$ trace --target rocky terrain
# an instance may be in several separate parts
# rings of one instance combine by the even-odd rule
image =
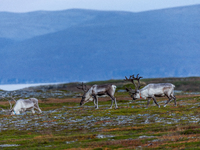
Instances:
[[[119,108],[117,109],[108,109],[111,103],[110,98],[107,97],[99,98],[99,110],[95,109],[92,102],[88,103],[81,107],[79,104],[81,99],[76,96],[81,95],[82,91],[76,89],[77,83],[33,87],[11,92],[5,91],[0,91],[2,96],[7,97],[12,96],[16,98],[21,98],[37,97],[39,100],[39,105],[42,111],[41,115],[37,111],[35,115],[28,111],[19,115],[12,116],[3,111],[0,111],[0,146],[4,149],[71,149],[69,148],[77,149],[81,148],[90,149],[171,149],[185,149],[198,148],[200,141],[200,99],[198,93],[180,93],[176,95],[177,99],[177,107],[175,107],[173,101],[169,103],[167,107],[163,107],[163,106],[167,98],[158,98],[157,100],[161,107],[159,109],[152,101],[150,104],[148,109],[145,109],[147,101],[143,99],[134,101],[132,101],[128,93],[124,91],[124,86],[133,86],[121,81],[112,81],[109,82],[117,84],[118,88],[116,94],[115,94]],[[9,104],[6,99],[1,99],[0,106],[5,109],[9,109]],[[150,81],[143,79],[143,86]],[[92,82],[88,83],[88,87],[95,83]],[[108,81],[102,81],[98,84],[103,84]]]
[[[178,96],[178,106],[174,107],[173,101],[165,108],[163,107],[159,108],[152,103],[148,109],[145,109],[146,104],[146,100],[142,100],[133,102],[130,100],[122,100],[130,98],[126,97],[118,97],[118,103],[119,109],[108,109],[110,102],[108,98],[99,102],[99,110],[95,110],[92,102],[80,108],[78,98],[73,102],[73,98],[66,99],[61,102],[57,99],[40,102],[40,107],[43,111],[41,114],[37,113],[33,115],[30,111],[16,116],[11,116],[7,115],[3,112],[0,112],[0,133],[1,137],[0,146],[6,148],[14,148],[26,149],[27,146],[31,149],[58,149],[79,148],[79,147],[92,149],[100,147],[113,149],[114,148],[125,148],[129,149],[136,148],[146,148],[150,149],[168,147],[173,148],[175,142],[179,148],[179,141],[182,141],[181,147],[191,147],[184,143],[196,142],[200,141],[199,135],[200,133],[200,114],[199,110],[200,106],[200,99],[196,96],[186,96],[188,97]],[[164,105],[165,99],[159,99],[159,104]]]

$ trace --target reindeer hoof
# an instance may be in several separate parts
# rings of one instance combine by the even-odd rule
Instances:
[[[160,108],[160,104],[158,107]]]
[[[163,106],[166,107],[166,105]]]

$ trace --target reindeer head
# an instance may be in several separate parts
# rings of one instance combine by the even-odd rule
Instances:
[[[81,96],[82,98],[80,103],[80,107],[81,106],[90,101],[94,101],[93,100],[92,96],[88,93],[89,90],[86,85],[83,84],[83,81],[81,85],[78,85],[82,87],[78,87],[77,85],[77,88],[83,90],[84,92],[83,96]]]
[[[8,100],[8,101],[10,105],[10,109],[6,110],[5,110],[2,108],[1,108],[3,112],[5,112],[9,115],[15,115],[15,113],[11,103],[10,100],[4,97],[0,97],[7,100]],[[12,97],[7,97],[10,98],[14,101],[15,101],[16,104],[16,100],[11,96]]]
[[[129,79],[125,76],[126,79],[123,80],[127,81],[131,81],[135,86],[135,90],[131,89],[133,88],[128,88],[126,87],[127,92],[129,92],[129,93],[133,99],[134,100],[135,100],[141,97],[140,94],[139,87],[140,89],[140,81],[139,80],[143,77],[138,77],[139,75],[138,73],[136,77],[133,76],[135,75],[130,76]],[[134,80],[138,81],[138,86],[135,84]]]

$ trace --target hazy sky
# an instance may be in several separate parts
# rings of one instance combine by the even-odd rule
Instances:
[[[96,9],[94,10],[116,10],[129,11],[136,12],[150,10],[165,8],[181,6],[185,6],[189,5],[200,4],[200,0],[0,0],[0,11],[17,12],[25,12],[41,10],[61,10],[73,8]]]

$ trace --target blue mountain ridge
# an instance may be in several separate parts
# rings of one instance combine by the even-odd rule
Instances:
[[[140,73],[144,78],[157,77],[171,77],[194,76],[199,76],[200,73],[199,68],[200,41],[199,37],[200,33],[200,4],[195,6],[183,7],[143,12],[139,13],[108,11],[78,10],[74,9],[70,10],[55,12],[36,12],[20,14],[26,16],[30,16],[28,20],[33,24],[32,28],[33,34],[24,24],[28,23],[24,20],[23,27],[30,36],[22,35],[18,38],[13,34],[4,35],[0,40],[0,64],[1,68],[0,79],[1,83],[48,82],[61,82],[84,81],[88,81],[112,79],[121,79],[134,73]],[[10,38],[10,44],[1,44],[1,40]],[[43,28],[47,28],[46,33],[40,28],[43,23]],[[37,20],[41,14],[44,19]],[[57,22],[53,19],[48,18],[55,18],[52,16],[56,16]],[[15,29],[18,33],[22,29]],[[0,16],[4,15],[0,13]]]

